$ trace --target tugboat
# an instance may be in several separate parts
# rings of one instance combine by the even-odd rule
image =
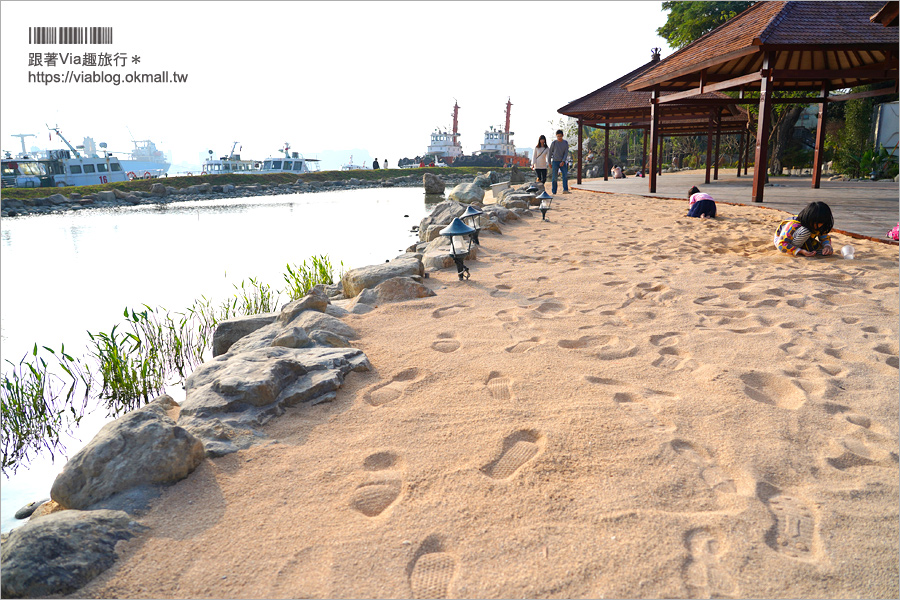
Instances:
[[[458,131],[458,113],[459,107],[457,102],[455,102],[452,115],[453,119],[452,126],[452,132],[442,131],[438,127],[431,135],[431,143],[428,147],[426,155],[438,157],[439,161],[449,165],[463,154],[462,146],[458,139],[460,135]]]
[[[208,150],[210,158],[205,161],[201,175],[231,174],[233,173],[244,174],[258,172],[260,165],[259,161],[247,160],[242,160],[239,154],[234,153],[239,142],[234,142],[230,155],[221,157],[218,159],[213,159],[213,150]]]
[[[484,142],[481,145],[480,154],[494,156],[502,161],[503,166],[509,167],[515,165],[527,168],[530,164],[530,159],[525,155],[518,155],[511,136],[515,133],[510,131],[510,117],[512,104],[508,98],[506,109],[505,127],[502,131],[491,126],[485,132]]]
[[[258,172],[261,173],[275,173],[292,172],[297,174],[306,173],[319,170],[319,159],[309,159],[305,158],[297,152],[291,152],[289,143],[286,142],[284,148],[279,151],[283,153],[283,157],[270,157],[265,159]],[[311,170],[309,164],[310,162],[315,168]]]

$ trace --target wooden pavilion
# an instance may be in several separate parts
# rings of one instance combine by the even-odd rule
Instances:
[[[659,63],[659,49],[653,49],[651,61],[618,79],[558,109],[559,113],[578,119],[577,183],[581,183],[583,171],[582,144],[584,127],[588,126],[604,130],[604,181],[609,177],[609,131],[642,129],[644,133],[642,156],[642,169],[646,169],[647,143],[650,133],[652,92],[646,91],[629,92],[624,86]],[[709,106],[694,104],[680,104],[667,111],[659,118],[657,134],[658,145],[661,149],[664,137],[707,135],[706,184],[710,181],[711,164],[715,164],[713,179],[718,179],[719,140],[722,134],[739,133],[742,147],[749,124],[749,115],[732,101]],[[726,95],[716,92],[702,94],[702,99],[730,100]],[[712,151],[715,144],[715,160],[712,159]],[[745,151],[738,151],[739,158],[744,155]]]
[[[759,104],[752,201],[762,202],[767,169],[769,131],[773,103],[814,103],[820,105],[816,136],[812,188],[819,188],[823,158],[826,105],[832,102],[896,93],[898,74],[898,33],[896,26],[897,2],[860,2],[778,1],[757,2],[739,15],[648,69],[623,85],[630,92],[649,92],[651,105],[650,128],[651,148],[650,191],[655,192],[656,141],[661,129],[661,109],[685,105]],[[831,91],[893,80],[893,88],[830,96]],[[725,90],[739,92],[739,98],[726,100],[705,98],[704,94]],[[781,91],[817,92],[814,97],[802,98],[777,97],[775,93]],[[743,98],[747,91],[758,92],[759,98]]]

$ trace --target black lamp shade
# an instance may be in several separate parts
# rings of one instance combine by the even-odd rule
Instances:
[[[552,199],[554,197],[550,195],[545,191],[535,198],[542,200]]]
[[[483,214],[483,211],[470,205],[469,205],[464,213],[460,217],[460,219],[465,219],[471,217],[477,216]]]
[[[467,225],[458,217],[453,219],[450,225],[439,231],[439,235],[448,237],[468,235],[475,232],[475,229]]]

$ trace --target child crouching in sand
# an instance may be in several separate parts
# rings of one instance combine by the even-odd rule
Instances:
[[[714,199],[708,194],[700,192],[695,185],[689,191],[689,206],[688,217],[713,218],[716,216],[716,205]]]
[[[833,227],[833,218],[829,206],[823,202],[812,202],[803,209],[798,215],[781,223],[776,231],[774,238],[774,244],[779,250],[793,255],[814,256],[818,254],[826,256],[832,254],[833,250],[829,234]]]

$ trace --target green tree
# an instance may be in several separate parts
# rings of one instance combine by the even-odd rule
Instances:
[[[667,41],[670,47],[679,49],[694,41],[745,10],[756,2],[747,1],[667,1],[662,3],[662,10],[669,12],[666,24],[657,29],[657,33]]]

